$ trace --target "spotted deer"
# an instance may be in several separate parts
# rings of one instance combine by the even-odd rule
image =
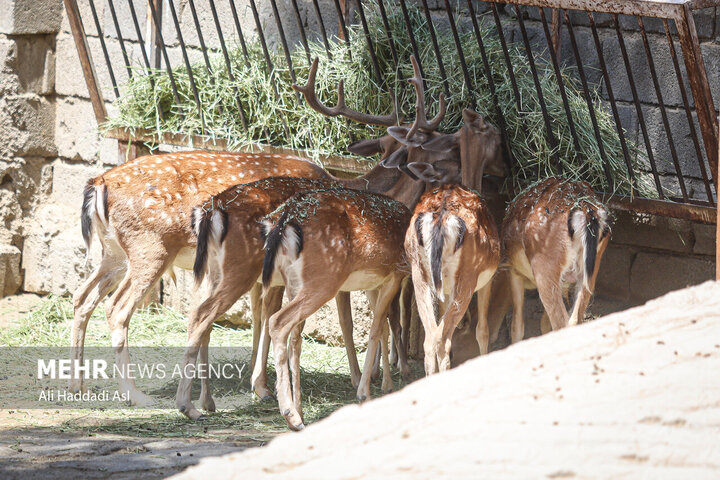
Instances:
[[[209,286],[190,313],[188,324],[188,342],[183,366],[196,363],[199,354],[201,363],[207,363],[207,354],[210,332],[214,321],[227,310],[259,280],[265,255],[264,240],[259,221],[295,194],[302,191],[329,187],[339,184],[323,179],[312,179],[292,177],[271,177],[251,183],[233,186],[208,200],[203,205],[194,208],[192,216],[192,227],[197,239],[197,251],[193,270],[197,285],[208,277]],[[191,419],[198,419],[201,415],[191,402],[191,390],[192,378],[184,376],[179,383],[176,400],[179,410]],[[203,386],[200,401],[205,410],[214,411],[214,402],[210,394],[208,379],[202,378]],[[268,390],[257,394],[262,397],[271,394]],[[266,388],[263,381],[259,387]]]
[[[360,402],[369,397],[372,365],[377,347],[381,343],[384,369],[382,387],[385,392],[393,388],[388,365],[387,330],[386,315],[391,302],[399,290],[401,281],[409,272],[403,247],[403,241],[410,217],[410,211],[400,202],[378,194],[347,189],[333,188],[297,194],[264,220],[266,238],[262,282],[265,290],[274,285],[284,285],[290,301],[268,319],[269,333],[272,340],[277,376],[276,388],[280,412],[292,430],[304,429],[302,415],[299,365],[302,327],[305,319],[340,291],[374,290],[373,317],[364,367],[357,393]],[[292,372],[292,389],[290,382],[290,368]],[[288,338],[291,342],[288,355]]]
[[[378,165],[364,176],[350,180],[336,179],[317,165],[293,155],[273,153],[240,153],[191,151],[142,157],[115,167],[89,181],[85,188],[81,216],[82,232],[88,250],[93,237],[101,242],[102,255],[99,265],[76,291],[74,297],[74,318],[71,337],[71,366],[82,364],[85,333],[89,318],[101,300],[114,290],[107,303],[106,313],[119,368],[124,369],[129,362],[127,330],[133,311],[166,271],[172,275],[172,266],[192,269],[196,240],[191,225],[192,209],[230,186],[276,175],[336,180],[351,187],[384,191],[396,188],[398,192],[406,192],[395,184],[404,182],[405,175]],[[142,405],[151,403],[151,398],[138,391],[131,377],[120,380],[120,390],[128,393],[131,404]],[[347,110],[342,113],[349,118],[385,126],[394,124],[395,114],[375,116]],[[341,323],[346,331],[349,299],[342,293],[338,303]],[[354,379],[360,379],[359,367],[351,364],[356,350],[349,339],[347,345]],[[72,392],[83,390],[82,378],[73,371],[69,386]],[[254,314],[254,344],[256,348],[259,338],[259,314]]]
[[[597,198],[589,184],[581,181],[570,181],[552,177],[529,187],[519,194],[508,207],[502,226],[502,243],[504,254],[510,267],[510,290],[512,298],[513,312],[511,327],[511,339],[513,343],[522,340],[524,336],[523,309],[525,289],[537,288],[545,311],[542,323],[543,333],[576,324],[584,318],[584,314],[592,295],[602,256],[609,241],[611,225],[608,210]],[[572,312],[568,314],[563,298],[574,283],[575,296]]]
[[[464,316],[474,292],[478,292],[477,324],[476,335],[481,354],[487,353],[489,337],[487,319],[491,281],[500,261],[500,240],[495,223],[486,204],[479,194],[457,184],[440,186],[424,194],[415,209],[405,240],[405,247],[411,268],[418,312],[425,331],[424,350],[425,375],[450,369],[450,355],[453,332]],[[437,302],[439,310],[437,318],[434,306]]]

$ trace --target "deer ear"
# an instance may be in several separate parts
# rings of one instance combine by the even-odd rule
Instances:
[[[428,135],[424,133],[420,132],[415,133],[412,138],[407,138],[407,133],[408,135],[410,129],[408,127],[400,126],[394,126],[387,129],[389,135],[402,144],[409,147],[417,147],[422,145],[428,139]]]
[[[444,176],[442,172],[438,170],[432,165],[428,163],[424,162],[412,162],[407,165],[410,171],[418,177],[422,181],[430,183],[437,182],[441,181]]]
[[[387,168],[396,168],[407,163],[408,151],[406,147],[402,147],[397,150],[385,159],[381,160],[380,164]]]
[[[476,112],[472,110],[465,108],[462,112],[463,121],[468,124],[473,122],[478,118],[482,120],[482,116]]]
[[[347,147],[347,150],[351,153],[357,155],[369,157],[378,153],[382,153],[383,151],[381,139],[365,139],[354,142]]]
[[[425,142],[421,146],[422,149],[427,151],[441,153],[447,153],[451,151],[458,146],[458,139],[453,135],[449,135],[445,134],[443,135],[436,136]]]

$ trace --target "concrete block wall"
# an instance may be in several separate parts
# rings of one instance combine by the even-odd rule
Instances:
[[[85,250],[79,230],[79,212],[82,188],[87,179],[118,162],[117,142],[97,135],[97,126],[62,0],[0,0],[3,15],[0,21],[0,222],[0,294],[10,294],[18,288],[39,293],[70,293],[79,285],[85,273]],[[645,237],[627,234],[634,226],[623,229],[621,221],[603,267],[600,289],[639,300],[657,287],[632,286],[639,282],[654,281],[651,266],[657,257],[689,260],[666,264],[668,268],[703,273],[695,276],[672,275],[679,282],[701,280],[709,275],[714,234],[705,226],[685,225],[680,231],[659,219]],[[684,173],[690,175],[689,187],[694,196],[703,194],[693,146],[687,135],[687,121],[677,107],[682,102],[674,88],[674,75],[660,25],[648,19],[647,25],[670,117]],[[636,24],[622,19],[637,81],[661,172],[674,172],[663,132],[652,84],[644,66],[644,52]],[[637,117],[617,49],[617,42],[605,16],[596,16],[623,122],[631,140],[640,141]],[[720,78],[720,45],[716,42],[718,17],[714,8],[697,12],[695,16],[713,92],[718,92]],[[88,0],[78,2],[108,111],[112,112],[115,95]],[[106,1],[93,2],[119,85],[128,80],[111,12]],[[127,1],[115,1],[115,11],[131,62],[136,66],[144,64]],[[197,33],[187,0],[174,1],[192,62],[202,61]],[[597,59],[584,15],[572,15],[591,82],[598,82]],[[182,64],[179,42],[167,1],[163,3],[163,35],[172,64]],[[186,311],[192,283],[186,279],[163,288],[165,302]],[[218,36],[208,2],[195,2],[206,45],[218,47]],[[269,0],[257,1],[262,24],[271,48],[279,48],[276,25]],[[291,1],[277,1],[288,40],[294,46],[300,41]],[[221,29],[229,46],[237,45],[234,21],[227,2],[216,2]],[[240,24],[247,41],[255,39],[255,23],[248,2],[236,1]],[[537,9],[525,9],[524,14],[533,42],[544,42],[541,23],[537,20]],[[312,37],[319,31],[311,1],[297,2]],[[327,29],[337,26],[333,0],[319,1]],[[447,28],[447,15],[439,10],[445,4],[435,0],[429,2],[437,29]],[[143,37],[145,33],[146,0],[133,0]],[[574,63],[566,32],[563,38],[563,57],[570,65]],[[519,30],[510,27],[506,33],[510,41],[520,41]],[[468,21],[461,7],[457,12],[459,21],[467,27]],[[632,218],[627,225],[643,225]],[[512,25],[512,14],[502,13]]]

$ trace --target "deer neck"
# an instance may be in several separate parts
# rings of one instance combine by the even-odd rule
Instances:
[[[406,205],[409,209],[413,209],[422,194],[425,190],[425,183],[419,180],[413,180],[398,169],[394,168],[386,168],[380,165],[376,165],[369,172],[362,176],[350,179],[344,179],[334,178],[336,181],[341,183],[348,188],[359,190],[365,190],[386,195]]]

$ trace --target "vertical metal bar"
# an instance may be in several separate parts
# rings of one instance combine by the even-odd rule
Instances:
[[[329,59],[332,59],[332,55],[330,51],[330,47],[324,22],[318,2],[318,0],[312,0],[313,4],[320,27],[320,29],[324,45]]]
[[[372,40],[369,31],[367,22],[362,5],[362,0],[357,0],[358,10],[360,17],[362,26],[368,47],[369,52],[374,69],[377,84],[380,85],[383,83],[382,76]]]
[[[395,69],[397,70],[399,65],[399,61],[397,53],[395,48],[393,36],[391,27],[389,23],[384,4],[384,0],[377,0],[378,5],[381,17],[385,30],[387,36],[392,58],[394,63]]]
[[[162,4],[163,0],[148,0],[146,15],[146,28],[147,32],[146,37],[148,41],[148,54],[151,60],[153,68],[159,69],[161,65],[161,51],[159,47],[158,34],[161,30],[162,20],[162,13],[163,9]],[[152,13],[154,8],[155,14]]]
[[[348,51],[350,51],[350,42],[349,35],[346,24],[345,20],[344,7],[345,4],[343,0],[343,5],[341,5],[339,0],[334,0],[336,11],[338,16],[339,30],[339,34],[341,38],[345,40],[348,47]]]
[[[89,3],[94,21],[98,34],[101,46],[108,70],[115,95],[116,98],[119,98],[119,91],[111,63],[106,45],[104,38],[104,34],[101,28],[99,20],[93,0],[89,0]]]
[[[692,116],[691,109],[685,88],[685,83],[682,76],[674,44],[670,31],[667,19],[663,19],[664,28],[670,51],[672,60],[678,83],[679,88],[683,102],[684,108],[688,122],[690,133],[696,153],[703,180],[710,205],[714,205],[715,203],[713,196],[711,184],[708,176],[694,121]]]
[[[445,0],[444,2],[453,38],[455,44],[462,70],[467,90],[470,97],[471,106],[474,110],[476,107],[476,101],[474,91],[474,86],[470,77],[466,62],[465,56],[462,47],[455,22],[454,16],[453,16],[449,0]]]
[[[424,83],[425,74],[422,65],[420,53],[417,44],[413,30],[411,21],[407,7],[406,0],[400,0],[400,4],[405,24],[407,29],[411,44],[412,50],[418,64],[419,69]]]
[[[683,4],[683,14],[674,19],[677,28],[689,81],[694,100],[700,128],[716,191],[718,191],[718,169],[714,159],[718,158],[718,139],[716,135],[718,130],[713,101],[709,85],[702,55],[699,48],[699,43],[692,13],[687,4]]]
[[[500,20],[497,7],[495,3],[491,2],[490,6],[493,13],[496,28],[503,52],[504,58],[508,71],[508,73],[511,83],[518,113],[522,112],[522,108],[521,99],[514,72],[513,66],[510,58],[506,40],[505,39],[501,21]]]
[[[249,55],[247,47],[242,29],[240,25],[239,19],[234,1],[235,0],[229,0],[231,11],[241,47],[246,66],[250,67]]]
[[[491,94],[494,108],[501,133],[504,147],[504,153],[503,157],[507,167],[512,172],[514,172],[514,165],[512,161],[512,152],[510,147],[505,118],[499,103],[498,97],[492,71],[480,30],[474,8],[472,4],[473,0],[467,0],[468,8],[472,22],[474,32],[478,45],[481,56],[486,77]]]
[[[668,138],[669,147],[671,155],[676,171],[683,200],[687,202],[688,197],[684,179],[679,162],[674,142],[667,115],[666,109],[658,80],[654,62],[644,25],[642,17],[638,15],[637,19],[643,42],[649,69],[651,76],[660,110],[664,128]]]
[[[633,75],[622,32],[619,25],[618,14],[612,14],[615,29],[629,82],[638,118],[651,167],[652,172],[660,200],[665,198],[658,174],[645,122],[643,113]]]
[[[293,84],[298,82],[297,81],[295,74],[289,49],[285,35],[284,30],[279,12],[277,6],[276,0],[270,0],[271,6],[272,7],[281,42],[285,56],[286,61]],[[297,92],[295,92],[299,102],[300,100],[300,94]]]
[[[68,17],[69,23],[76,47],[78,55],[96,119],[97,123],[101,124],[105,122],[107,115],[104,102],[101,91],[98,87],[97,75],[95,71],[90,51],[87,43],[87,39],[81,17],[79,13],[76,0],[64,0],[65,7]]]
[[[613,177],[605,151],[602,137],[600,133],[592,98],[588,85],[581,57],[579,51],[573,27],[569,17],[568,11],[564,9],[564,15],[571,43],[571,47],[573,51],[577,66],[585,99],[587,104],[590,117],[602,162],[605,175],[610,191],[614,191],[615,187]]]
[[[151,68],[149,60],[147,53],[145,49],[145,45],[133,3],[133,0],[127,0],[135,30],[138,40],[144,63],[146,67],[148,75],[150,72]]]
[[[130,10],[131,15],[135,30],[138,40],[141,52],[146,69],[147,74],[150,75],[151,73],[151,68],[148,56],[146,51],[144,42],[143,38],[137,17],[137,15],[133,4],[133,0],[128,0],[128,6]],[[164,120],[164,114],[158,104],[156,110],[160,118]],[[155,87],[155,83],[154,79],[150,76],[150,83],[154,90]]]
[[[427,1],[428,0],[422,0],[422,4],[426,19],[427,27],[429,31],[433,48],[443,83],[443,86],[445,94],[448,98],[451,96],[448,85],[446,72],[444,67],[435,30],[433,25],[431,16]]]
[[[292,0],[293,8],[295,15],[299,31],[301,38],[301,42],[305,50],[308,64],[312,64],[311,57],[308,42],[305,30],[299,8],[296,0]]]
[[[247,131],[247,125],[248,125],[246,116],[241,104],[238,90],[235,85],[235,78],[233,73],[230,58],[225,43],[214,0],[210,0],[211,11],[220,42],[229,78],[233,85],[237,107],[240,115],[243,128]]]
[[[534,56],[532,52],[524,22],[519,8],[516,4],[514,5],[522,36],[526,53],[539,101],[546,129],[547,138],[552,152],[558,167],[562,174],[563,169],[559,160],[559,156],[557,146],[557,142],[552,131],[552,126],[542,90],[539,80],[534,60]]]
[[[151,0],[147,3],[150,10],[152,20],[154,24],[157,37],[157,41],[160,47],[160,50],[164,59],[176,105],[180,105],[180,101],[178,93],[177,87],[170,63],[162,33],[159,17],[154,5],[154,0]]]
[[[212,70],[208,55],[207,50],[199,21],[194,3],[194,0],[189,0],[189,4],[194,23],[198,37],[198,39],[208,73],[211,74]],[[212,82],[212,75],[209,76]]]
[[[124,41],[117,17],[114,5],[114,0],[108,0],[108,4],[110,9],[111,15],[113,22],[117,35],[123,57],[124,62],[128,73],[128,78],[132,79],[132,70],[128,55],[125,46]]]
[[[250,4],[261,45],[265,59],[267,68],[272,76],[274,67],[269,53],[266,41],[260,20],[255,0],[250,0]],[[275,85],[275,82],[272,83]]]
[[[180,45],[183,58],[186,68],[193,95],[200,117],[203,131],[205,127],[204,120],[204,115],[193,73],[191,64],[190,64],[186,48],[173,1],[169,0],[169,6],[172,18]]]
[[[597,29],[592,12],[587,13],[601,69],[606,87],[607,93],[620,141],[633,195],[637,195],[637,183],[635,178],[635,174],[632,163],[624,132],[612,87],[604,56],[602,47]]]
[[[543,7],[538,7],[539,12],[549,50],[551,60],[559,88],[562,100],[573,142],[576,152],[576,158],[579,158],[581,151],[578,137],[574,121],[567,96],[557,53],[544,11]]]

